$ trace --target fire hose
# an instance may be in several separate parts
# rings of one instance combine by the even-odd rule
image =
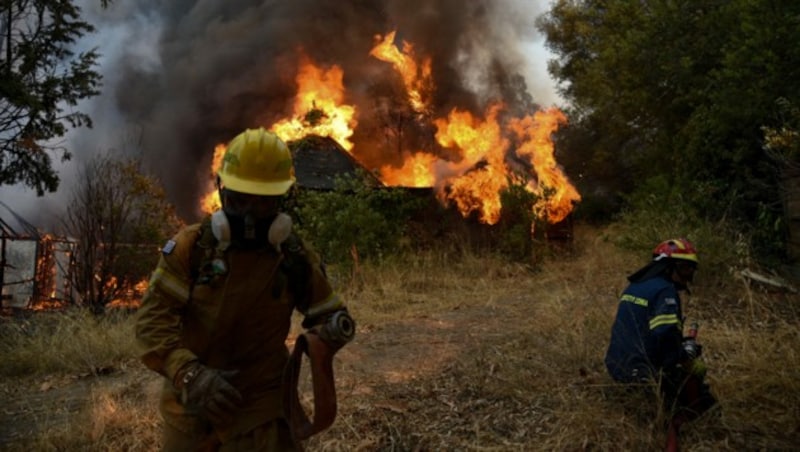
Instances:
[[[304,440],[328,428],[335,420],[337,409],[337,403],[333,370],[333,358],[338,349],[353,337],[355,332],[355,324],[350,316],[343,312],[333,316],[320,332],[308,331],[298,337],[283,376],[284,410],[295,442]],[[299,400],[298,383],[304,354],[309,357],[314,399],[313,420],[310,420]]]

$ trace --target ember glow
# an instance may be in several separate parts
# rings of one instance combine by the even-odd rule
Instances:
[[[37,302],[57,298],[57,274],[58,266],[55,260],[54,245],[54,236],[47,234],[43,234],[40,239],[39,244],[39,255],[36,262],[35,279],[35,283],[38,293],[38,298]]]
[[[137,283],[127,287],[121,288],[118,285],[116,278],[113,275],[107,286],[111,290],[118,290],[119,296],[106,305],[107,308],[138,308],[141,304],[141,300],[148,287],[149,283],[148,279],[143,279]]]

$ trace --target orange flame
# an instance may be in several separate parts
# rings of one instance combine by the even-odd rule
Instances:
[[[511,172],[506,162],[510,141],[504,136],[513,135],[516,139],[516,155],[529,161],[536,178],[526,185],[526,190],[539,196],[539,202],[532,208],[534,213],[552,223],[562,221],[572,210],[573,204],[582,198],[557,164],[553,154],[552,134],[567,119],[560,110],[553,108],[520,118],[512,118],[504,128],[497,119],[503,105],[495,104],[488,109],[485,120],[481,121],[468,112],[454,110],[445,118],[435,119],[437,130],[436,139],[441,146],[457,150],[460,160],[453,162],[441,160],[437,157],[429,154],[416,154],[406,158],[401,168],[381,167],[381,176],[387,185],[421,186],[437,186],[439,198],[446,202],[453,202],[464,216],[477,212],[481,221],[492,225],[499,221],[501,210],[500,192],[508,187],[509,178],[516,179],[516,175]]]
[[[438,119],[434,121],[437,128],[436,139],[443,147],[455,148],[461,152],[461,161],[449,165],[454,176],[447,178],[445,185],[448,190],[439,192],[440,198],[454,202],[465,217],[474,211],[478,211],[480,220],[489,224],[494,224],[499,220],[501,207],[500,192],[509,185],[506,176],[509,172],[504,160],[508,142],[501,134],[501,130],[496,117],[501,108],[500,104],[490,107],[485,121],[479,121],[468,112],[452,110],[447,119]]]
[[[412,108],[418,112],[426,112],[426,101],[433,89],[431,78],[431,58],[425,58],[419,67],[415,60],[413,45],[403,40],[403,51],[399,50],[394,43],[396,31],[392,31],[383,37],[376,35],[376,41],[381,41],[371,50],[370,55],[382,61],[389,62],[402,77]]]
[[[483,122],[475,118],[469,112],[453,109],[448,117],[433,120],[437,129],[436,140],[443,147],[457,150],[459,160],[454,162],[439,160],[434,155],[417,153],[407,157],[400,168],[385,166],[380,169],[382,177],[387,185],[436,186],[439,198],[446,202],[453,202],[464,216],[477,212],[481,221],[493,225],[500,219],[501,205],[500,192],[508,187],[509,179],[517,179],[505,162],[510,143],[506,136],[514,136],[517,144],[516,153],[518,157],[527,158],[537,179],[526,185],[526,189],[540,197],[540,201],[532,208],[534,213],[552,223],[560,222],[572,211],[573,203],[580,200],[580,196],[556,163],[553,154],[553,144],[550,137],[566,119],[563,113],[555,108],[510,120],[506,125],[497,121],[502,104],[489,106]],[[383,61],[390,62],[403,79],[412,107],[417,111],[426,111],[423,101],[426,88],[430,88],[430,59],[426,59],[420,69],[415,64],[412,45],[404,42],[404,51],[400,52],[394,45],[395,32],[391,32],[371,51],[371,55]]]
[[[437,144],[448,150],[448,159],[426,152],[403,152],[405,157],[400,167],[385,165],[380,167],[381,179],[385,184],[395,186],[435,187],[437,195],[442,202],[455,204],[464,217],[475,213],[483,223],[494,224],[499,221],[502,208],[500,194],[519,175],[510,170],[509,161],[511,151],[530,165],[526,190],[539,196],[539,202],[532,208],[534,213],[552,223],[562,221],[581,197],[556,162],[551,136],[566,119],[563,113],[555,108],[504,121],[498,119],[504,105],[497,103],[488,108],[481,119],[454,107],[447,117],[434,120]],[[335,65],[325,70],[304,59],[296,77],[298,92],[295,98],[293,116],[276,122],[269,128],[285,141],[297,140],[311,134],[332,137],[346,150],[352,152],[354,146],[350,139],[357,125],[355,107],[344,104],[345,96],[342,68]],[[390,63],[401,76],[410,105],[423,121],[429,112],[427,104],[433,90],[430,58],[423,58],[419,64],[412,44],[404,41],[402,51],[394,44],[396,30],[378,37],[369,54],[380,60]],[[220,207],[216,191],[213,187],[202,200],[202,210],[209,214]],[[218,145],[215,151],[211,174],[215,175],[225,149],[225,145]]]
[[[385,165],[381,167],[380,172],[382,181],[386,184],[392,186],[421,187],[430,187],[434,185],[435,181],[433,166],[439,159],[436,155],[420,152],[406,157],[401,168],[395,168],[390,165]]]
[[[219,198],[219,193],[216,187],[216,181],[217,173],[220,169],[223,157],[227,146],[224,144],[219,144],[215,147],[210,170],[210,181],[208,185],[208,190],[201,201],[201,211],[206,214],[210,214],[221,208],[221,202]]]
[[[294,104],[294,116],[274,123],[269,129],[286,142],[302,138],[308,135],[315,135],[331,137],[345,149],[349,151],[354,147],[350,139],[357,124],[355,107],[343,104],[345,95],[342,69],[335,65],[326,70],[315,66],[312,62],[305,60],[300,66],[296,80],[298,90]],[[227,144],[218,144],[215,148],[211,168],[211,182],[200,202],[200,209],[205,214],[210,214],[222,207],[215,182]]]
[[[341,68],[335,65],[326,70],[319,68],[310,62],[306,61],[300,67],[296,80],[298,87],[298,93],[295,99],[294,112],[295,117],[284,119],[274,124],[271,128],[282,140],[287,141],[299,139],[311,134],[330,137],[337,141],[346,150],[352,150],[353,144],[349,139],[353,135],[357,122],[355,118],[356,109],[352,106],[343,104],[344,100],[343,72]]]
[[[36,262],[36,267],[34,272],[35,278],[35,284],[40,298],[56,299],[57,295],[56,283],[58,267],[55,261],[54,250],[54,236],[49,234],[42,234],[40,238],[40,243],[38,249],[39,256]],[[34,300],[35,303],[43,300]]]
[[[509,126],[521,141],[516,151],[518,156],[528,158],[537,176],[538,184],[534,187],[526,187],[531,191],[541,196],[540,202],[534,209],[544,211],[549,222],[557,223],[563,220],[572,211],[573,202],[581,201],[581,196],[569,181],[557,163],[554,154],[553,144],[550,137],[557,129],[559,125],[566,122],[566,117],[559,109],[551,108],[545,111],[537,111],[533,116],[529,115],[520,119],[511,119]],[[546,189],[556,190],[553,194],[545,194]]]

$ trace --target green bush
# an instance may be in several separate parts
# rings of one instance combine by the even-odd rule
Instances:
[[[313,244],[329,263],[346,263],[350,261],[351,251],[354,247],[361,259],[378,258],[387,253],[396,252],[404,235],[410,214],[422,206],[422,201],[412,197],[403,189],[371,186],[365,183],[363,172],[354,176],[337,178],[335,190],[329,192],[306,190],[298,190],[290,201],[290,210],[296,218],[298,232]]]
[[[501,219],[498,225],[499,234],[498,248],[503,254],[512,260],[521,261],[529,261],[534,254],[534,238],[532,232],[543,231],[544,220],[535,215],[533,208],[539,199],[538,196],[526,190],[524,183],[515,181],[510,179],[508,187],[502,190],[500,194],[502,209]]]

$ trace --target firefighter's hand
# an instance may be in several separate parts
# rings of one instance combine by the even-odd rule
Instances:
[[[689,338],[684,340],[682,345],[686,360],[693,360],[701,356],[703,347],[697,343],[695,339]]]
[[[181,390],[181,398],[183,403],[187,408],[195,410],[208,420],[217,425],[229,423],[233,420],[233,415],[242,402],[242,397],[238,390],[230,384],[229,380],[236,375],[238,371],[212,369],[195,362],[187,365],[185,370],[181,370],[179,374],[180,380],[178,385]]]
[[[690,374],[703,380],[707,372],[707,367],[703,360],[699,359],[693,359],[687,367],[686,371]]]

